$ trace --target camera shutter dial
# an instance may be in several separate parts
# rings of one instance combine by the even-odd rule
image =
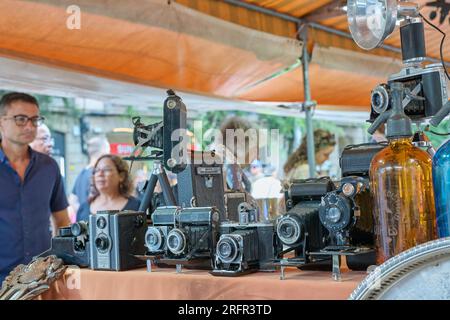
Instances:
[[[223,235],[217,244],[217,251],[216,253],[221,261],[224,263],[231,263],[236,260],[237,257],[240,250],[240,247],[238,239],[236,239],[236,237],[232,235]]]
[[[303,224],[299,217],[292,215],[288,215],[281,217],[277,224],[277,234],[280,240],[286,245],[292,245],[298,243],[301,239],[303,234],[302,229]]]
[[[350,224],[352,216],[351,214],[352,208],[349,199],[341,195],[334,193],[330,193],[323,197],[321,204],[319,208],[319,217],[321,222],[325,228],[332,232],[338,232],[346,228]]]
[[[146,233],[145,238],[145,242],[146,246],[150,252],[154,252],[162,250],[165,241],[164,236],[162,232],[159,228],[155,227],[149,227]]]
[[[167,246],[170,252],[171,252],[176,255],[182,254],[185,250],[186,246],[186,238],[183,232],[179,229],[172,229],[169,233],[167,237]]]

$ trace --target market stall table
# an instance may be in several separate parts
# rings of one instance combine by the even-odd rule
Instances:
[[[200,300],[227,299],[231,300],[266,299],[272,300],[323,299],[346,299],[362,280],[366,276],[365,272],[348,271],[342,274],[342,281],[338,282],[332,280],[331,272],[313,271],[303,271],[287,268],[285,280],[280,280],[280,272],[260,272],[238,277],[215,277],[204,271],[183,269],[179,275],[174,269],[153,268],[151,273],[147,272],[145,268],[122,272],[106,271],[95,271],[88,269],[75,269],[69,268],[63,278],[59,279],[47,292],[40,296],[40,299],[86,299],[90,300],[101,299],[107,300],[122,299]]]

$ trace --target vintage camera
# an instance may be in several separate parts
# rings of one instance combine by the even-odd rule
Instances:
[[[247,202],[247,196],[245,192],[237,191],[234,190],[230,191],[226,191],[224,194],[226,212],[226,216],[224,220],[227,220],[231,222],[238,222],[239,220],[239,209],[241,204]]]
[[[365,185],[359,189],[354,196],[351,197],[356,208],[359,208],[359,215],[356,220],[356,222],[351,229],[350,236],[350,246],[366,246],[370,247],[374,245],[374,225],[372,212],[373,206],[373,202],[370,190],[369,175],[370,167],[372,160],[376,154],[382,150],[388,145],[386,141],[379,143],[370,143],[346,146],[341,154],[340,163],[343,179],[341,182],[341,190],[346,182],[356,185],[359,178],[359,183]]]
[[[327,193],[322,199],[319,211],[320,221],[329,232],[328,246],[321,251],[338,252],[347,255],[347,264],[350,269],[357,270],[362,270],[375,263],[375,252],[372,250],[375,244],[374,225],[372,213],[373,203],[370,191],[369,175],[370,165],[374,156],[388,145],[386,143],[372,143],[368,144],[350,145],[343,150],[340,161],[343,178],[339,181],[337,190]]]
[[[265,271],[274,271],[275,269],[273,262],[278,256],[282,248],[276,237],[275,228],[273,222],[257,222],[256,218],[257,216],[251,206],[242,204],[240,208],[240,222],[225,222],[220,225],[220,238],[217,243],[215,259],[215,266],[211,274],[218,276],[236,276],[260,270]]]
[[[392,109],[392,84],[400,82],[405,89],[405,97],[403,101],[404,113],[413,121],[422,123],[425,119],[433,117],[431,123],[436,127],[449,112],[450,108],[450,103],[448,102],[447,81],[445,70],[442,64],[432,64],[423,66],[423,62],[426,58],[426,52],[424,30],[424,25],[422,19],[419,15],[418,6],[416,6],[413,11],[408,12],[404,12],[404,18],[400,28],[402,55],[404,67],[399,73],[390,76],[387,83],[378,85],[371,93],[371,113],[369,122],[373,122],[368,131],[372,135],[380,125],[387,120]]]
[[[189,207],[214,207],[219,211],[221,220],[225,220],[226,214],[224,199],[224,188],[223,171],[221,161],[214,152],[202,151],[194,151],[190,153],[190,162],[186,165],[185,169],[177,174],[178,197],[178,205],[184,208]]]
[[[219,211],[214,207],[194,207],[190,208],[170,207],[161,207],[156,209],[152,216],[153,225],[148,228],[145,240],[148,250],[147,255],[158,255],[157,264],[172,265],[183,265],[187,267],[206,269],[211,269],[213,265],[212,259],[213,259],[215,247],[218,238],[219,224]]]
[[[146,216],[144,212],[110,210],[112,211],[100,211],[89,217],[90,246],[90,254],[91,258],[90,265],[91,269],[112,270],[118,271],[131,269],[143,266],[145,262],[134,256],[145,254],[144,238],[147,227]]]
[[[350,231],[355,225],[361,214],[359,206],[355,203],[355,197],[359,194],[369,189],[369,181],[361,177],[350,176],[342,179],[337,190],[330,192],[323,196],[319,209],[319,217],[322,224],[330,233],[331,246],[339,248],[350,246]]]
[[[342,177],[353,176],[357,176],[365,178],[369,177],[370,164],[374,156],[383,149],[388,146],[387,140],[386,142],[374,143],[367,143],[351,145],[347,145],[344,149],[341,155],[340,159],[340,163]]]
[[[372,122],[381,114],[391,109],[391,84],[394,82],[400,82],[404,84],[406,94],[406,98],[403,102],[405,114],[410,117],[412,121],[421,121],[424,119],[429,118],[437,114],[448,101],[447,85],[444,71],[442,65],[438,64],[432,64],[425,67],[411,67],[402,69],[400,73],[396,74],[390,76],[387,83],[378,85],[371,93],[371,112],[369,122]]]
[[[44,257],[54,255],[63,260],[64,263],[68,265],[76,265],[80,267],[89,267],[89,230],[88,223],[84,221],[80,221],[73,224],[69,227],[63,227],[58,230],[58,235],[52,238],[50,249],[39,255],[40,257]]]
[[[224,189],[222,162],[214,152],[188,150],[189,141],[186,132],[186,107],[181,98],[171,90],[167,90],[168,96],[164,103],[163,114],[163,121],[148,125],[142,123],[140,117],[133,118],[134,130],[133,137],[136,148],[129,160],[154,160],[154,168],[151,176],[144,188],[143,197],[139,210],[153,212],[158,202],[166,206],[197,207],[216,207],[220,213],[221,218],[225,220],[226,212],[223,195]],[[177,186],[171,187],[167,178],[166,169],[177,174]],[[141,155],[146,148],[153,148],[151,155],[146,157],[136,154],[136,150],[141,149]],[[159,182],[163,193],[155,199],[154,194],[155,186]]]
[[[276,231],[279,241],[284,245],[283,255],[294,251],[294,257],[290,258],[293,261],[298,260],[299,265],[311,263],[315,262],[314,257],[310,256],[310,252],[321,250],[326,246],[326,240],[328,236],[328,232],[320,222],[319,213],[319,209],[322,197],[335,189],[335,186],[329,177],[323,177],[301,180],[294,180],[287,184],[284,188],[287,213],[279,217],[276,222]]]
[[[175,173],[183,171],[186,165],[172,156],[173,150],[180,142],[180,140],[172,141],[172,133],[177,132],[181,135],[186,129],[186,107],[181,98],[172,90],[167,91],[168,96],[164,102],[163,111],[163,121],[148,125],[143,124],[140,117],[135,117],[132,119],[134,126],[133,138],[135,146],[144,149],[148,147],[154,148],[157,154],[162,157],[162,162],[165,168]],[[184,156],[182,153],[176,156],[181,160]],[[180,152],[184,151],[180,148]]]

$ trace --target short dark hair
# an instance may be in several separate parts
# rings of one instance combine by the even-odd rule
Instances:
[[[19,92],[11,92],[2,96],[2,97],[0,101],[0,115],[4,115],[6,112],[7,107],[9,107],[13,102],[17,101],[21,101],[34,104],[39,108],[39,106],[38,102],[36,98],[28,94]]]

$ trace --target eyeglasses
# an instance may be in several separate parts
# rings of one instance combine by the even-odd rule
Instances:
[[[101,172],[108,175],[112,173],[113,171],[113,169],[111,168],[95,168],[93,171],[94,176],[95,174],[99,174]]]
[[[46,136],[42,137],[38,137],[34,140],[38,140],[43,142],[41,143],[54,144],[54,139],[49,136]]]
[[[3,117],[4,119],[9,120],[14,120],[16,125],[21,127],[26,125],[29,122],[27,121],[31,121],[32,125],[36,127],[42,125],[45,119],[44,117],[40,116],[29,117],[25,115],[15,115],[17,116],[7,117]]]

